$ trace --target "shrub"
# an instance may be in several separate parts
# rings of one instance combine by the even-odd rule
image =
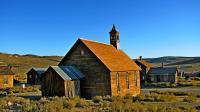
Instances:
[[[148,93],[150,94],[140,95],[133,98],[133,102],[137,101],[141,101],[156,102],[172,102],[177,100],[177,98],[172,94],[162,94],[164,93],[160,94],[154,93]]]
[[[88,107],[89,106],[89,102],[85,101],[87,100],[81,99],[76,103],[76,107],[83,108]]]
[[[185,96],[189,95],[189,93],[183,92],[174,92],[172,93],[176,96]]]
[[[0,100],[0,105],[2,109],[11,109],[11,108],[17,111],[21,111],[20,110],[25,112],[30,111],[35,111],[37,110],[37,106],[35,102],[28,100],[30,99],[26,99],[19,97],[6,97],[1,99]]]
[[[197,100],[195,96],[193,95],[191,95],[183,99],[184,102],[189,102],[190,103],[198,101]]]
[[[69,101],[65,100],[63,102],[63,107],[69,109],[71,109],[75,107],[76,106],[76,102],[75,102],[72,100],[67,100]]]
[[[104,96],[103,95],[103,100],[111,102],[113,101],[112,97],[108,95]]]
[[[99,102],[103,101],[102,97],[100,96],[96,96],[92,98],[92,101],[95,103],[101,103]]]
[[[134,97],[133,98],[133,102],[138,101],[144,101],[145,97],[144,95],[139,95]]]
[[[13,87],[12,89],[10,89],[12,93],[20,93],[33,92],[39,92],[40,91],[38,86],[28,86],[25,88],[23,88],[19,86],[17,86]]]

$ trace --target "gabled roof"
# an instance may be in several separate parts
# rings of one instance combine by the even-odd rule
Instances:
[[[153,75],[163,75],[174,74],[178,71],[176,67],[167,67],[161,68],[163,67],[160,67],[156,68],[151,68],[148,73],[148,74]]]
[[[72,66],[49,66],[54,70],[55,70],[56,73],[64,80],[79,80],[84,78],[85,76],[76,68]]]
[[[144,60],[143,60],[138,59],[134,61],[137,63],[139,63],[146,67],[151,68],[149,67],[153,67],[154,66],[150,63]]]
[[[0,66],[0,75],[14,75],[14,74],[9,66]]]
[[[29,73],[32,69],[33,70],[40,76],[48,69],[46,68],[33,68],[29,71],[28,71]]]
[[[78,39],[78,41],[76,43],[80,42],[84,44],[100,61],[111,71],[123,71],[140,70],[139,66],[128,56],[121,50],[117,49],[112,45],[109,44],[101,43],[89,40],[82,39]],[[65,61],[65,57],[67,57],[68,53],[63,59],[61,62],[61,64],[64,59]]]

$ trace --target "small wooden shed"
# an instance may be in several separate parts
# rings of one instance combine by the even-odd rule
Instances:
[[[84,75],[76,68],[72,66],[50,66],[47,70],[42,78],[42,96],[46,97],[57,96],[64,96],[72,98],[76,96],[80,96],[80,80],[84,79]]]
[[[32,85],[40,85],[41,83],[41,78],[44,73],[47,69],[48,68],[34,68],[30,69],[27,73],[27,84]]]
[[[12,71],[10,66],[0,66],[0,89],[7,88],[12,88],[13,87],[14,73]]]

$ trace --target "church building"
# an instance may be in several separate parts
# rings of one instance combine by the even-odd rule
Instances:
[[[140,69],[138,65],[126,54],[120,49],[120,35],[118,31],[116,29],[114,25],[113,26],[113,27],[109,33],[110,35],[110,43],[108,44],[79,38],[68,52],[61,61],[58,66],[71,66],[79,70],[84,77],[80,79],[80,86],[78,86],[80,90],[80,96],[86,98],[90,98],[96,96],[103,96],[107,95],[114,96],[123,96],[128,95],[135,96],[139,94],[140,94]],[[63,96],[66,96],[66,92],[63,92]],[[50,84],[46,84],[46,85],[51,86],[55,86]],[[57,81],[58,83],[62,81]],[[49,83],[52,83],[50,82],[46,81]],[[65,87],[62,88],[65,89]],[[44,74],[47,75],[49,74]],[[78,79],[77,77],[76,80]],[[76,88],[78,87],[73,87]]]

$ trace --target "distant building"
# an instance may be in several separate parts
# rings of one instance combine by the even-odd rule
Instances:
[[[42,75],[45,75],[43,73],[48,69],[46,68],[34,68],[30,69],[27,73],[27,84],[34,85],[40,85],[41,83],[41,79]]]
[[[114,25],[110,33],[110,44],[108,44],[82,39],[78,39],[76,42],[66,55],[59,64],[58,66],[72,66],[78,69],[83,74],[85,78],[80,81],[80,88],[75,88],[80,90],[80,97],[90,98],[96,96],[103,96],[107,95],[114,96],[122,96],[129,95],[134,96],[140,94],[140,76],[139,72],[140,68],[134,61],[119,48],[119,34]],[[60,94],[59,93],[60,90],[59,87],[68,87],[66,86],[61,86],[65,83],[59,83],[60,85],[51,84],[52,81],[45,82],[45,84],[50,86],[47,89],[55,92],[50,94],[43,92],[46,96],[60,96],[64,94],[64,93]],[[56,71],[52,67],[51,70],[47,70],[50,72],[46,72],[44,77],[49,77],[54,75],[49,71]],[[62,80],[62,82],[69,81],[62,78],[59,78],[58,80]],[[54,72],[56,78],[57,76],[62,77],[59,74]],[[65,97],[70,95],[66,94],[67,92],[65,92]],[[75,81],[80,79],[74,79]],[[45,87],[47,86],[42,86]]]
[[[0,66],[0,89],[7,88],[12,88],[13,86],[14,74],[11,69],[11,66]]]
[[[140,56],[139,59],[136,59],[135,62],[141,69],[140,74],[140,79],[141,85],[145,84],[146,81],[147,83],[147,74],[151,67],[152,67],[154,66],[150,63],[142,59],[142,56]]]
[[[148,73],[148,81],[151,82],[169,82],[176,83],[177,81],[177,79],[178,71],[176,67],[159,67],[157,68],[151,68]]]
[[[46,75],[43,76],[42,87],[42,96],[64,96],[72,98],[76,96],[80,96],[80,80],[84,79],[85,77],[78,69],[72,66],[50,66],[45,73]]]

